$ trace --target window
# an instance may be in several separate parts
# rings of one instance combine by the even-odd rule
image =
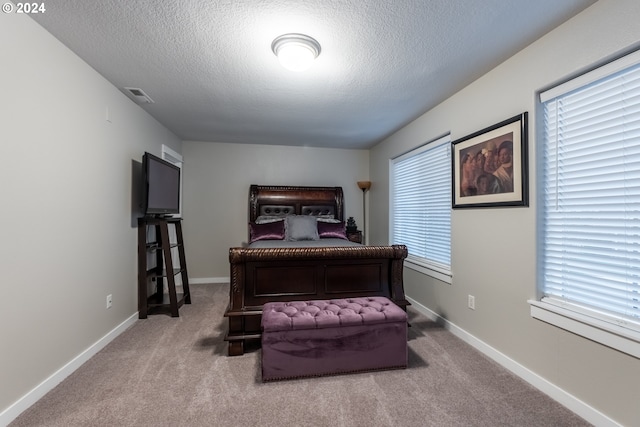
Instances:
[[[533,315],[572,330],[568,325],[572,324],[578,333],[640,357],[640,53],[634,53],[541,94],[544,125],[540,197],[542,204],[539,217],[541,302],[532,304]]]
[[[444,281],[451,282],[450,218],[451,214],[451,153],[450,136],[447,135],[420,147],[390,161],[390,240],[392,244],[405,244],[408,250],[407,266],[418,270]]]

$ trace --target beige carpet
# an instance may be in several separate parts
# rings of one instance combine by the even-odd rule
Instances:
[[[589,426],[586,422],[431,321],[410,309],[409,369],[267,383],[260,382],[260,349],[252,348],[244,356],[228,357],[223,339],[226,319],[222,316],[228,300],[228,285],[192,285],[193,304],[181,307],[179,319],[159,314],[137,322],[13,422],[10,427],[30,426],[344,426]]]

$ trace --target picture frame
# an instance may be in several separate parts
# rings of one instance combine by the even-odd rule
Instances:
[[[452,208],[474,208],[528,206],[528,134],[527,129],[528,113],[525,112],[452,142]]]

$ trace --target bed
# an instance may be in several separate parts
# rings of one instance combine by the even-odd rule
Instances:
[[[258,227],[269,234],[269,227],[294,219],[303,223],[317,223],[319,238],[311,240],[306,239],[291,241],[280,234],[280,229],[273,236],[229,249],[230,273],[230,288],[229,303],[224,316],[228,318],[228,328],[225,338],[228,343],[228,354],[232,356],[244,354],[245,341],[261,339],[260,323],[263,303],[272,302],[376,296],[385,296],[405,310],[409,303],[405,298],[403,286],[403,262],[407,255],[407,249],[405,245],[367,246],[351,242],[342,237],[335,238],[336,233],[328,232],[344,226],[344,205],[342,187],[312,187],[251,185],[249,193],[249,242],[256,239]],[[295,233],[296,229],[288,225],[286,233]]]

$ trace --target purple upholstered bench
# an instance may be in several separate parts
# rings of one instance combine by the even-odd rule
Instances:
[[[345,299],[267,303],[263,306],[262,321],[262,381],[347,373],[373,370],[406,368],[408,355],[407,340],[407,314],[385,297],[366,297]]]

